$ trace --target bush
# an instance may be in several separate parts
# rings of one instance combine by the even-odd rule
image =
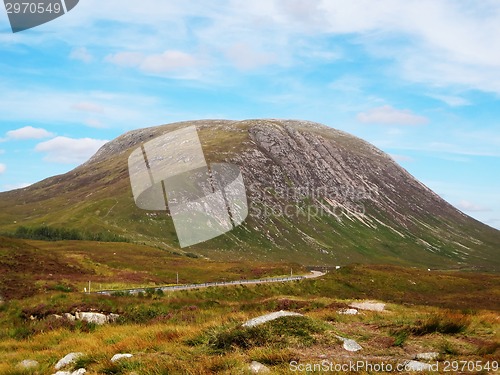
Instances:
[[[248,349],[253,347],[270,345],[278,347],[286,347],[292,345],[312,345],[315,341],[314,334],[325,331],[325,326],[309,318],[303,317],[281,317],[281,318],[265,323],[255,327],[243,327],[240,325],[236,326],[233,324],[210,329],[199,337],[189,340],[188,345],[199,345],[203,343],[213,352],[225,352],[235,348]]]
[[[459,313],[446,313],[444,314],[433,315],[424,321],[419,321],[415,327],[411,328],[411,332],[416,335],[420,336],[432,333],[451,334],[456,334],[464,331],[470,326],[470,319],[469,317]]]

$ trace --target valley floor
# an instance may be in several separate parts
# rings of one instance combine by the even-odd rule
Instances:
[[[89,374],[251,374],[250,365],[255,360],[267,367],[274,374],[303,373],[338,373],[339,366],[357,363],[356,371],[345,367],[347,373],[381,373],[382,364],[396,366],[413,359],[420,353],[436,352],[438,358],[422,362],[438,365],[438,373],[493,373],[500,359],[499,277],[495,275],[449,272],[429,272],[425,270],[387,266],[349,266],[316,279],[308,279],[286,283],[245,285],[179,291],[171,293],[149,291],[138,295],[114,295],[110,296],[54,291],[40,294],[21,300],[10,300],[0,306],[0,374],[54,374],[56,362],[70,352],[85,353],[68,370],[85,368]],[[86,322],[57,319],[51,315],[77,311],[96,311],[120,314],[117,322],[99,326]],[[296,312],[304,316],[285,317],[251,328],[241,327],[244,322],[257,316],[280,310]],[[372,299],[386,303],[384,311],[361,310],[355,315],[339,314],[354,301]],[[355,352],[345,350],[339,336],[355,340],[363,349]],[[17,365],[25,359],[37,360],[39,367],[23,370]],[[131,353],[133,357],[114,362],[109,361],[116,353]]]

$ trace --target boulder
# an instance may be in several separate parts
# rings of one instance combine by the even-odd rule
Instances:
[[[85,321],[89,323],[94,323],[98,325],[102,325],[106,323],[107,323],[107,317],[106,315],[101,313],[87,312],[77,312],[76,311],[75,316],[77,320]]]
[[[349,315],[354,315],[358,314],[358,310],[351,308],[347,309],[343,309],[338,311],[338,314]]]
[[[107,321],[110,323],[116,322],[117,320],[120,316],[120,315],[112,313],[110,313],[107,317]]]
[[[72,372],[70,371],[59,371],[52,375],[82,375],[86,373],[86,369],[82,368],[79,369]]]
[[[55,370],[59,370],[69,365],[74,363],[78,358],[84,355],[83,353],[79,352],[73,352],[66,355],[66,356],[59,360],[55,366]]]
[[[364,310],[381,312],[385,310],[385,303],[378,302],[374,301],[362,301],[358,302],[354,302],[349,305],[349,307],[355,308],[359,310]]]
[[[27,359],[20,362],[19,361],[18,367],[22,369],[30,369],[35,368],[39,366],[39,362],[32,360]]]
[[[64,312],[63,317],[66,319],[70,321],[75,321],[76,319],[76,318],[73,314],[69,313],[65,313]]]
[[[128,353],[124,353],[126,354],[116,354],[111,358],[111,362],[115,362],[125,358],[129,358],[133,357],[133,355]]]
[[[268,314],[263,315],[249,320],[242,325],[244,327],[253,327],[285,316],[303,316],[302,314],[298,313],[285,311],[281,310],[282,311],[275,312]]]
[[[432,369],[431,365],[422,362],[411,360],[404,363],[404,370],[407,371],[431,371]]]
[[[250,372],[254,374],[267,374],[271,372],[269,368],[261,363],[256,361],[252,361],[249,367]]]
[[[420,360],[425,360],[430,361],[435,360],[439,357],[439,353],[437,352],[426,352],[424,353],[420,353],[416,354],[415,359]]]
[[[360,350],[363,348],[354,340],[350,339],[341,337],[342,336],[336,336],[337,338],[343,342],[343,348],[348,351],[353,352],[355,352]]]

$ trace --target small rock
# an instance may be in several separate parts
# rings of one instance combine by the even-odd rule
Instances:
[[[133,355],[128,353],[124,353],[126,354],[116,354],[111,358],[111,362],[115,362],[125,358],[129,358],[133,357]]]
[[[349,305],[350,307],[355,308],[360,310],[364,310],[381,312],[385,310],[385,303],[378,302],[372,301],[363,301],[359,302],[354,302]]]
[[[29,359],[19,362],[18,367],[22,368],[23,369],[29,369],[34,368],[39,366],[39,362],[38,362],[34,360],[27,360]]]
[[[415,359],[420,360],[426,360],[430,361],[435,360],[439,357],[439,353],[437,352],[427,352],[425,353],[420,353],[416,354]]]
[[[57,314],[53,314],[49,315],[49,318],[52,318],[57,320],[62,319],[62,316]]]
[[[270,373],[270,369],[266,366],[256,361],[252,361],[250,365],[249,364],[249,369],[252,373],[257,374],[265,374]]]
[[[102,325],[106,323],[107,323],[107,317],[106,315],[101,313],[85,312],[78,312],[74,314],[77,320],[85,321],[90,323],[94,323],[98,325]]]
[[[285,316],[303,316],[302,314],[293,312],[289,312],[281,310],[281,311],[268,314],[257,317],[249,320],[242,325],[244,327],[253,327]]]
[[[417,361],[411,360],[404,363],[404,367],[405,371],[428,371],[432,370],[432,369],[431,365]]]
[[[58,361],[54,369],[59,370],[73,363],[80,357],[84,355],[83,353],[79,352],[74,352],[68,354],[64,357]]]
[[[64,312],[63,317],[66,319],[70,321],[75,321],[76,319],[76,318],[73,314],[69,313],[65,313]]]
[[[77,370],[72,372],[70,371],[59,371],[52,375],[82,375],[86,373],[86,369],[82,368],[81,368]]]
[[[116,322],[116,320],[121,316],[117,314],[112,313],[107,316],[107,321],[110,323]]]
[[[339,309],[338,314],[349,315],[354,315],[358,314],[358,310],[350,308],[351,309],[346,309],[340,310]]]
[[[355,340],[344,338],[340,336],[336,336],[339,340],[343,341],[343,348],[348,351],[353,352],[355,352],[361,350],[362,348]]]

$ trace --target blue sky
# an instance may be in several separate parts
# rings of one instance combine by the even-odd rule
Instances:
[[[499,1],[385,0],[374,2],[367,0],[336,1],[332,0],[166,1],[81,0],[79,5],[63,17],[33,29],[12,34],[4,8],[0,10],[0,191],[17,188],[69,170],[88,159],[101,145],[128,130],[178,121],[207,118],[290,118],[317,121],[368,140],[389,154],[413,175],[462,211],[496,228],[500,228],[500,7]]]

